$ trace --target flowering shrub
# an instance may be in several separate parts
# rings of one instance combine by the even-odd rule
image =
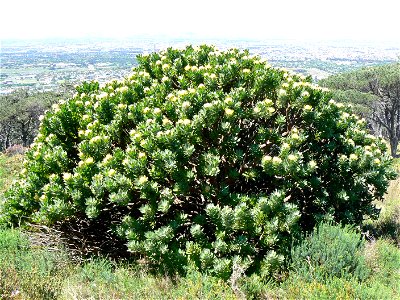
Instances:
[[[367,133],[365,122],[349,112],[348,108],[332,100],[330,92],[310,83],[310,79],[271,66],[260,58],[235,49],[221,52],[210,46],[192,47],[181,50],[172,49],[138,57],[139,64],[130,76],[121,81],[113,81],[101,87],[96,83],[85,83],[77,89],[78,93],[70,100],[57,104],[43,116],[38,136],[28,152],[24,170],[19,181],[11,188],[1,209],[2,222],[17,223],[26,219],[32,222],[51,223],[79,218],[112,218],[118,222],[112,228],[125,240],[130,251],[146,258],[147,262],[166,270],[181,270],[188,264],[225,278],[229,277],[234,263],[267,277],[284,264],[293,238],[302,230],[311,229],[315,223],[327,217],[345,223],[359,224],[365,215],[377,215],[373,200],[382,198],[392,174],[388,169],[390,162],[384,142]]]

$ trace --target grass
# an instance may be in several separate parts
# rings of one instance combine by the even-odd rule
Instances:
[[[365,230],[368,230],[371,235],[375,237],[385,238],[390,240],[394,242],[400,248],[400,175],[395,180],[391,181],[386,194],[383,202],[377,202],[376,206],[380,208],[381,210],[379,218],[376,220],[366,220],[365,224]],[[395,167],[399,174],[400,174],[400,158],[396,158],[394,162]]]
[[[4,192],[14,179],[16,179],[18,174],[22,169],[22,164],[24,157],[24,156],[20,154],[14,155],[10,155],[0,154],[0,195]]]
[[[186,277],[180,277],[174,278],[151,275],[137,266],[125,264],[118,264],[106,258],[96,258],[81,264],[74,263],[68,256],[67,252],[61,248],[56,251],[51,251],[45,247],[36,248],[30,243],[26,234],[19,229],[0,229],[0,299],[236,299],[235,295],[228,284],[222,280],[193,271],[189,272]]]
[[[266,282],[256,275],[239,278],[234,292],[230,283],[190,269],[185,277],[153,276],[142,266],[125,263],[118,263],[104,257],[96,258],[78,263],[69,257],[69,253],[60,245],[55,247],[45,243],[35,243],[35,233],[18,229],[0,228],[0,299],[240,299],[244,297],[251,299],[400,299],[400,251],[399,247],[400,225],[400,178],[392,182],[381,206],[382,210],[378,220],[366,220],[366,227],[374,233],[374,238],[353,254],[361,257],[364,266],[368,271],[366,276],[358,277],[350,273],[345,276],[333,276],[315,277],[315,269],[307,271],[307,261],[297,261],[280,284],[272,281]],[[0,155],[0,191],[3,192],[22,168],[22,156],[10,156]],[[327,264],[313,265],[313,268],[326,268]],[[334,266],[336,255],[332,251],[331,258]],[[396,162],[397,169],[400,170],[400,158]],[[305,260],[299,256],[298,260]]]
[[[44,248],[40,248],[36,249],[31,247],[27,236],[17,229],[2,229],[0,232],[0,299],[11,299],[12,297],[18,299],[54,299],[58,297],[63,279],[69,268],[68,259],[65,252],[51,252]]]
[[[150,275],[144,271],[127,265],[113,265],[110,261],[103,259],[100,259],[87,263],[80,267],[77,272],[68,278],[65,283],[61,299],[86,299],[93,297],[96,299],[237,299],[227,283],[215,278],[195,272],[189,272],[187,276],[178,278],[161,277],[157,277]]]

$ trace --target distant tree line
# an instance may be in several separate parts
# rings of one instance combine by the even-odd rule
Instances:
[[[72,86],[65,86],[62,90],[55,92],[31,92],[26,89],[17,90],[9,94],[3,95],[0,96],[0,151],[3,151],[14,145],[21,145],[24,147],[28,147],[33,141],[40,123],[39,118],[53,104],[61,99],[65,99],[71,95],[72,91]]]
[[[384,136],[390,142],[391,153],[393,157],[397,157],[397,150],[400,140],[400,62],[373,67],[367,67],[355,71],[332,76],[318,82],[321,85],[333,89],[336,97],[340,101],[352,103],[356,112],[366,118],[375,134]]]

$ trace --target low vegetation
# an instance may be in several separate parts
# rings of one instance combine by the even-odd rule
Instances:
[[[289,271],[281,280],[280,284],[274,281],[266,281],[256,275],[248,277],[238,275],[226,281],[191,269],[185,276],[172,277],[152,274],[142,265],[116,262],[106,258],[95,258],[79,263],[74,262],[60,244],[57,248],[41,247],[35,246],[34,233],[15,229],[0,229],[0,299],[241,299],[245,298],[252,299],[397,299],[400,295],[399,280],[400,282],[400,249],[389,240],[381,238],[367,242],[362,240],[362,236],[349,227],[344,228],[330,224],[322,224],[297,247],[293,248],[294,253]],[[332,235],[337,236],[344,243],[332,242]],[[322,260],[316,259],[323,256]]]

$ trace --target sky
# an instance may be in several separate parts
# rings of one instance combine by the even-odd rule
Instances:
[[[276,0],[272,1],[242,0],[199,0],[195,1],[185,0],[139,0],[107,0],[3,0],[0,6],[0,39],[78,38],[83,37],[98,37],[119,38],[140,36],[191,37],[197,38],[278,39],[348,40],[371,41],[393,41],[400,44],[399,21],[400,1],[396,0],[301,0]]]

